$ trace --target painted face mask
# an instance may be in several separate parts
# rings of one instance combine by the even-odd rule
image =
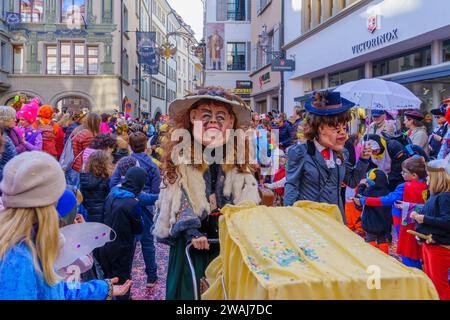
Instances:
[[[212,104],[202,104],[194,110],[192,110],[190,115],[191,121],[194,127],[194,137],[196,141],[207,147],[218,147],[227,143],[229,136],[229,130],[233,129],[234,119],[226,107]]]
[[[102,247],[107,243],[115,240],[116,236],[115,231],[103,224],[97,223],[83,223],[79,224],[72,224],[60,229],[60,235],[59,240],[61,249],[60,250],[59,255],[55,263],[55,271],[69,266],[77,260],[91,253],[94,249]],[[111,233],[114,233],[114,239],[111,239]]]

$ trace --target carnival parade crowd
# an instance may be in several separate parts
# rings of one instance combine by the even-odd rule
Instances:
[[[396,114],[373,109],[361,134],[349,134],[353,105],[335,92],[322,92],[312,96],[303,109],[296,108],[292,117],[273,111],[263,115],[254,112],[239,98],[220,88],[208,87],[171,103],[168,114],[152,120],[134,119],[120,112],[99,115],[88,110],[60,110],[48,105],[42,105],[38,99],[0,107],[0,189],[1,193],[0,232],[0,300],[20,299],[43,300],[129,300],[136,244],[140,243],[147,277],[145,286],[150,290],[158,284],[158,265],[164,262],[156,258],[155,245],[159,243],[170,247],[165,287],[166,299],[194,299],[192,279],[185,253],[186,244],[193,243],[192,259],[195,263],[195,272],[200,288],[207,267],[219,253],[221,247],[210,240],[219,238],[218,224],[223,206],[250,201],[268,206],[291,206],[298,201],[306,200],[338,206],[346,226],[374,247],[398,259],[406,266],[423,270],[433,283],[441,300],[450,300],[450,101],[443,101],[442,106],[431,111],[437,125],[433,128],[425,127],[425,115],[415,109]],[[225,164],[207,159],[195,164],[176,161],[186,159],[197,144],[214,159],[224,160],[228,156],[220,152],[229,141],[218,142],[217,136],[226,137],[226,130],[249,129],[254,139],[243,149],[232,147],[233,161]],[[114,239],[107,239],[100,245],[88,243],[65,249],[73,239],[61,235],[59,228],[98,222],[115,234]],[[193,138],[186,152],[173,157],[181,140],[172,136],[174,129],[185,129]],[[63,251],[77,256],[75,264],[80,274],[75,283],[73,270],[59,262]],[[239,153],[254,151],[257,160],[254,164],[246,157],[244,163],[238,163]],[[76,249],[87,247],[92,250],[79,255]],[[202,125],[200,133],[193,129],[196,122]],[[105,231],[94,239],[105,237],[110,231]]]

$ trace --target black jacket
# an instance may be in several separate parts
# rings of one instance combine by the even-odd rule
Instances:
[[[390,206],[377,207],[369,206],[365,206],[363,210],[361,219],[363,230],[370,234],[382,236],[390,233],[393,222],[391,211],[392,207]],[[363,184],[358,188],[357,194],[367,197],[381,197],[389,194],[389,190],[387,184],[387,176],[380,170],[374,170],[376,177],[374,186],[370,186],[366,188]]]
[[[88,222],[103,222],[104,205],[110,191],[109,183],[109,179],[102,178],[96,177],[91,173],[80,173],[80,189],[83,196],[83,205],[88,213]]]
[[[423,208],[422,213],[424,216],[424,224],[416,224],[416,231],[426,235],[432,234],[434,240],[437,244],[444,245],[450,245],[450,192],[447,192],[434,195],[432,195]]]
[[[122,187],[112,189],[105,202],[104,223],[113,229],[116,233],[116,237],[115,241],[109,243],[100,249],[101,264],[107,278],[119,277],[119,284],[123,284],[127,279],[131,279],[131,271],[135,248],[135,236],[142,233],[143,229],[142,215],[137,196],[142,192],[147,176],[146,171],[140,167],[135,167],[128,170]]]

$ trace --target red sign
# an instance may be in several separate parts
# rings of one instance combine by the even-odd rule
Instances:
[[[374,33],[378,28],[378,16],[376,15],[369,17],[367,23],[367,28],[369,32]]]

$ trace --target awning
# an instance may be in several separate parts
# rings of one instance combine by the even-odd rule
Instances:
[[[432,68],[426,68],[419,70],[413,71],[407,74],[392,77],[387,79],[388,80],[402,84],[404,84],[421,81],[450,76],[450,64],[446,64]]]

